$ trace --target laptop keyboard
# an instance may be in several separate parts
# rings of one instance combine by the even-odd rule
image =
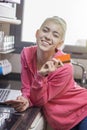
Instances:
[[[4,102],[7,98],[8,94],[9,96],[10,90],[11,89],[0,89],[0,102]]]

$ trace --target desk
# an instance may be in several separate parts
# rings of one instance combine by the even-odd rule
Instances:
[[[5,112],[9,110],[11,110],[7,113],[3,113],[6,114],[7,114],[4,118],[4,120],[1,120],[0,123],[0,130],[28,130],[30,127],[32,123],[37,115],[41,110],[40,108],[36,107],[30,108],[25,111],[26,112],[19,113],[15,113],[17,114],[13,113],[12,109],[14,109],[7,106],[1,105],[0,106],[0,111],[4,110],[5,108]]]

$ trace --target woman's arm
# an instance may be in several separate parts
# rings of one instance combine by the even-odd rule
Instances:
[[[22,84],[21,89],[23,97],[27,98],[29,101],[29,106],[32,106],[33,105],[30,99],[30,83],[29,70],[26,60],[24,53],[24,49],[21,53],[21,82]]]
[[[57,96],[57,98],[61,96],[68,90],[70,86],[69,84],[71,80],[73,75],[72,72],[72,68],[70,64],[67,64],[59,68],[55,71],[49,74],[46,77],[41,75],[40,73],[35,74],[35,78],[32,84],[31,89],[31,97],[33,101],[34,104],[37,105],[43,105],[48,102],[50,101]]]

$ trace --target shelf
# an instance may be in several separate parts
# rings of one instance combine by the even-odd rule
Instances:
[[[5,54],[15,51],[15,49],[8,49],[10,50],[0,51],[0,54]]]
[[[21,24],[21,20],[8,18],[2,17],[0,17],[0,23],[5,23],[14,24],[18,25]]]
[[[11,3],[15,3],[20,4],[20,0],[3,0],[0,2],[6,2],[9,3],[7,2]]]

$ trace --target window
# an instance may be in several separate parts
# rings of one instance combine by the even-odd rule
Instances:
[[[57,15],[65,19],[67,23],[67,30],[65,42],[67,44],[73,44],[79,39],[86,39],[87,37],[87,4],[87,0],[54,0],[25,0],[24,7],[23,21],[22,32],[22,38],[21,36],[22,41],[26,41],[35,42],[35,33],[36,31],[39,27],[45,18],[51,16],[55,16]]]

